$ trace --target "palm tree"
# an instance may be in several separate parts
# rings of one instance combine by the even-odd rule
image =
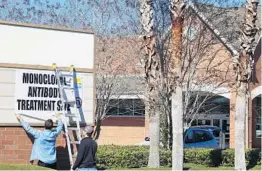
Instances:
[[[245,141],[244,137],[245,133],[245,119],[247,108],[248,82],[249,84],[253,68],[253,61],[254,61],[253,57],[255,38],[258,29],[256,27],[257,12],[258,0],[247,0],[245,18],[244,28],[243,32],[240,57],[239,56],[238,62],[235,68],[237,77],[237,90],[236,94],[235,119],[235,170],[246,170],[245,155]]]
[[[158,85],[160,78],[160,71],[159,58],[156,54],[156,38],[154,34],[153,25],[153,7],[152,0],[141,0],[141,5],[140,9],[141,15],[141,23],[144,31],[143,42],[143,46],[142,46],[145,50],[145,65],[146,85],[147,101],[146,99],[149,114],[149,118],[150,140],[150,151],[149,156],[148,167],[153,168],[159,168],[160,164],[159,157],[159,148],[160,120],[160,116],[159,93],[159,85]]]
[[[181,64],[182,50],[182,38],[183,16],[183,12],[185,4],[183,0],[170,0],[170,9],[172,28],[172,44],[171,71],[170,76],[171,82],[173,88],[172,101],[172,116],[173,134],[172,157],[172,170],[183,170],[183,107],[182,84],[181,75],[182,71]]]

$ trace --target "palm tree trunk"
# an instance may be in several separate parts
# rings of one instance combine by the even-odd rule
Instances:
[[[150,149],[149,154],[148,167],[151,168],[159,168],[160,166],[159,148],[160,130],[160,112],[159,107],[155,107],[154,115],[151,115],[149,119],[149,124],[150,142]]]
[[[245,141],[244,135],[245,131],[245,125],[246,105],[246,84],[248,83],[241,82],[241,84],[238,89],[236,97],[236,105],[235,124],[235,169],[238,170],[246,170],[245,155],[245,145],[244,141]]]
[[[183,155],[184,157],[183,150],[183,114],[182,95],[182,90],[180,86],[177,86],[176,91],[172,96],[172,109],[173,129],[173,137],[172,156],[172,170],[183,170]]]
[[[150,152],[149,156],[148,167],[153,168],[159,168],[160,164],[159,157],[159,145],[160,123],[160,117],[159,88],[158,84],[160,83],[160,61],[156,54],[156,42],[153,27],[153,7],[152,0],[141,0],[141,5],[140,9],[141,15],[141,23],[143,27],[145,34],[143,38],[144,47],[145,51],[145,68],[146,82],[147,104],[149,107],[149,118],[150,140]]]
[[[173,134],[172,157],[172,170],[183,170],[183,114],[183,98],[182,94],[181,73],[181,68],[182,62],[181,64],[182,52],[182,32],[183,20],[182,13],[184,4],[182,0],[171,0],[171,11],[172,33],[172,46],[171,69],[171,74],[172,79],[171,84],[173,84],[173,90],[175,91],[172,95],[172,118]]]
[[[237,86],[237,91],[235,111],[236,111],[235,118],[235,170],[246,170],[245,155],[245,126],[246,110],[248,106],[246,105],[247,99],[248,90],[247,86],[250,81],[253,69],[254,61],[254,55],[253,57],[255,37],[258,30],[256,27],[257,12],[258,0],[248,0],[246,6],[245,21],[243,33],[241,46],[242,52],[237,65],[236,64]]]

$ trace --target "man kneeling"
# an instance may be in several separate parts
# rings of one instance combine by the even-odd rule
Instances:
[[[23,120],[19,114],[16,114],[16,116],[21,125],[25,130],[27,133],[31,134],[34,138],[34,142],[31,154],[30,161],[32,164],[34,160],[38,160],[38,165],[40,166],[47,167],[52,169],[56,169],[56,160],[57,162],[56,155],[56,139],[57,137],[63,129],[63,124],[60,118],[59,117],[58,125],[56,129],[52,129],[53,127],[53,120],[49,119],[45,121],[45,129],[42,131],[37,130],[31,127],[28,123]]]

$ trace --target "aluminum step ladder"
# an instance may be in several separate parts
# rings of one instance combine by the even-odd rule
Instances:
[[[76,89],[76,74],[75,69],[73,65],[70,66],[70,68],[69,72],[63,71],[63,72],[58,69],[55,63],[52,66],[54,70],[59,90],[61,103],[62,111],[57,111],[59,112],[63,115],[65,119],[63,122],[65,130],[66,141],[69,155],[70,167],[70,169],[73,165],[73,158],[76,158],[76,155],[70,147],[74,145],[76,146],[81,143],[80,142],[82,138],[81,137],[80,118],[79,109],[82,105],[77,104]],[[74,142],[70,137],[69,130],[74,131],[75,131],[76,135]],[[71,125],[69,126],[67,122],[67,118],[69,121],[75,121],[76,125]],[[70,109],[68,113],[67,109]],[[73,109],[73,113],[72,110],[70,110]]]

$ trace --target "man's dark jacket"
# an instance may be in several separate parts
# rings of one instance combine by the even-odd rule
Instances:
[[[94,141],[91,137],[87,137],[83,139],[82,139],[80,144],[79,147],[77,157],[74,165],[72,169],[75,170],[77,168],[93,168],[97,165],[96,164],[95,158],[97,150],[97,145],[96,141]]]

